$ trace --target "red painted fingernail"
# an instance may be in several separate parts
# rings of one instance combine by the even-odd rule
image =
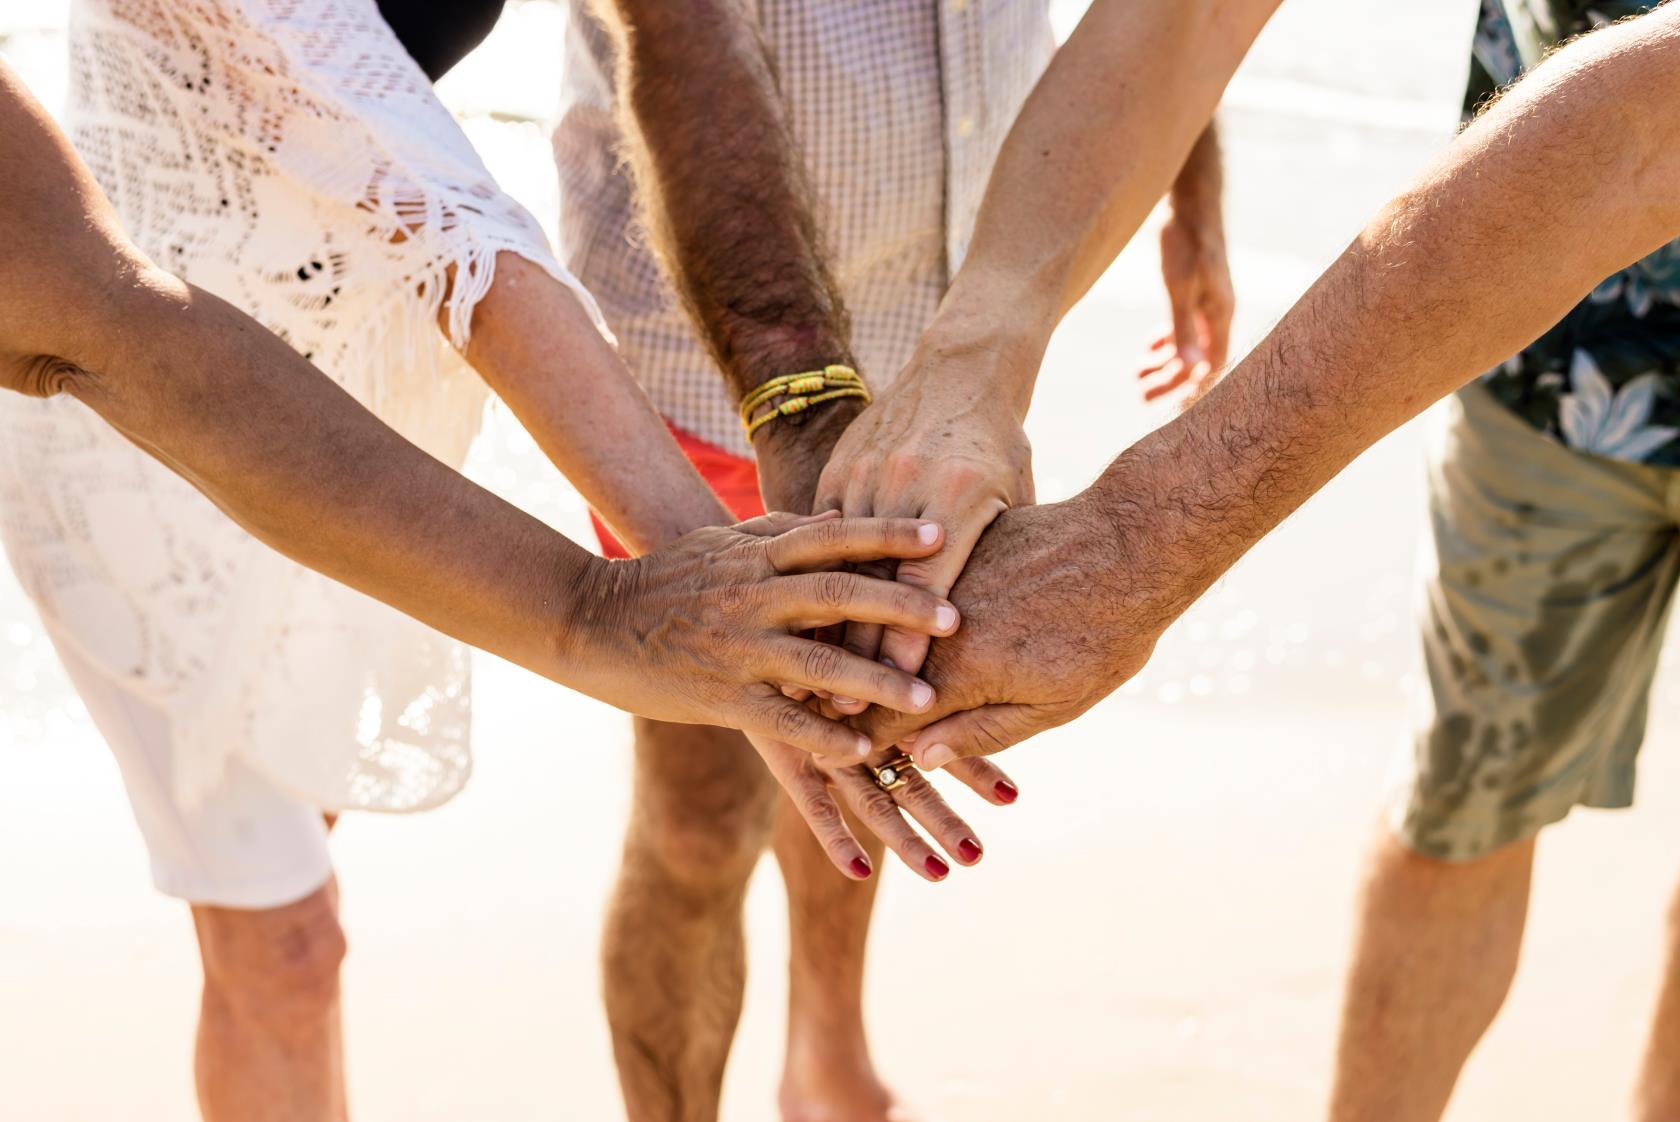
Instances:
[[[1007,804],[1015,802],[1019,794],[1018,790],[1014,784],[1007,780],[1000,780],[994,786],[994,792],[999,800]]]
[[[929,855],[924,862],[924,866],[935,879],[943,879],[948,876],[950,870],[948,865],[938,857]]]
[[[959,843],[958,852],[961,860],[967,863],[973,863],[979,860],[983,854],[983,848],[977,840],[972,838],[965,838]]]
[[[850,864],[850,868],[855,875],[861,879],[866,879],[872,875],[872,868],[869,862],[866,858],[860,856],[853,858]]]

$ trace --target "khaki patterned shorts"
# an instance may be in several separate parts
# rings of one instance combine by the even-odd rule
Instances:
[[[1616,461],[1574,452],[1534,431],[1474,384],[1448,403],[1428,461],[1432,553],[1427,549],[1420,620],[1429,686],[1406,780],[1391,804],[1392,825],[1399,838],[1422,854],[1464,861],[1533,835],[1578,805],[1609,808],[1631,806],[1655,667],[1680,565],[1680,470]]]

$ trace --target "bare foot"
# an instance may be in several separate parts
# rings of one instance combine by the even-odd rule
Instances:
[[[802,1064],[788,1063],[778,1097],[782,1122],[932,1122],[926,1116],[901,1104],[866,1063],[860,1067],[852,1064],[822,1065],[818,1060]]]

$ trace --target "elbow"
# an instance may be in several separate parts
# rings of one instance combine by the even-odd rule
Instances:
[[[30,397],[49,398],[68,393],[80,398],[92,393],[100,378],[75,361],[53,354],[26,354],[7,357],[0,365],[0,388]]]
[[[140,357],[168,327],[182,306],[183,283],[149,265],[105,271],[75,270],[68,283],[54,284],[52,278],[33,290],[40,299],[23,301],[0,328],[0,389],[43,399],[67,394],[92,405],[115,390]]]

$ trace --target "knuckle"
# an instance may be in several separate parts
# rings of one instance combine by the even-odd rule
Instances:
[[[907,483],[918,477],[924,469],[924,463],[919,454],[907,451],[895,451],[887,456],[883,465],[886,475],[895,484]]]
[[[843,665],[844,653],[841,648],[828,644],[812,643],[802,654],[802,668],[808,683],[825,684],[833,681],[838,675]]]
[[[988,472],[983,466],[968,461],[960,461],[949,465],[943,472],[945,488],[950,493],[966,493],[980,486],[987,480]]]
[[[813,776],[810,782],[803,784],[799,798],[802,816],[816,832],[833,835],[842,824],[843,819],[839,809],[822,780]],[[830,846],[843,844],[843,838],[835,837],[830,840]]]
[[[834,549],[846,541],[851,532],[850,523],[843,519],[831,519],[816,524],[814,537],[818,544],[825,549]]]
[[[898,805],[890,795],[872,784],[860,791],[857,800],[856,810],[860,817],[878,824],[888,820],[898,821]]]
[[[801,738],[809,728],[812,720],[809,711],[802,706],[792,704],[777,706],[771,725],[778,739],[789,741]]]
[[[816,579],[816,596],[820,603],[827,607],[835,609],[843,609],[851,603],[857,588],[856,578],[851,574],[840,572],[829,572],[818,575]]]
[[[991,754],[1001,751],[1009,746],[1011,741],[1007,731],[1002,722],[995,717],[983,716],[974,723],[974,738],[976,746],[985,754]]]

